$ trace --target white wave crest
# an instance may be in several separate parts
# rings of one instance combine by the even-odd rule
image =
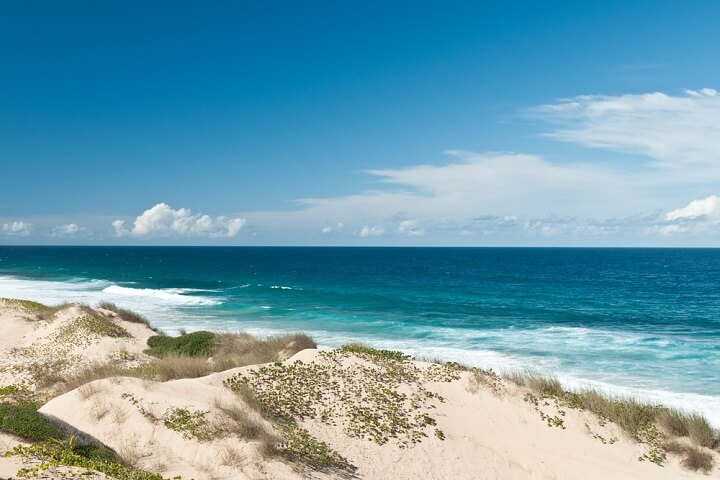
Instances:
[[[102,290],[102,292],[112,296],[135,297],[148,298],[168,304],[183,305],[217,305],[221,303],[219,300],[203,297],[190,295],[185,294],[196,290],[188,289],[158,289],[122,287],[117,285],[112,285]]]

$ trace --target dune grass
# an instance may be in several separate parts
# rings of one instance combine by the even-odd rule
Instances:
[[[143,324],[157,333],[160,333],[160,330],[152,326],[148,320],[143,315],[128,309],[122,308],[111,302],[103,301],[98,304],[99,308],[113,312],[119,316],[122,320],[133,323]]]
[[[19,299],[4,298],[0,298],[0,304],[15,308],[20,310],[27,314],[33,315],[35,320],[49,320],[60,310],[66,307],[69,304],[63,304],[56,306],[48,306],[35,301]],[[33,319],[27,318],[29,320]]]
[[[568,407],[592,412],[603,422],[612,422],[621,428],[630,437],[649,446],[650,451],[640,458],[660,464],[665,460],[665,452],[679,454],[683,459],[683,465],[693,470],[705,470],[708,464],[712,469],[712,456],[701,448],[714,449],[720,447],[720,433],[712,427],[706,418],[698,414],[686,412],[661,405],[642,402],[636,399],[612,396],[592,389],[569,391],[564,389],[558,379],[526,373],[506,375],[507,379],[519,385],[524,386],[546,398],[552,398]],[[692,445],[675,441],[678,438],[686,438]]]
[[[678,455],[681,459],[681,464],[687,469],[695,471],[700,471],[706,474],[710,472],[714,465],[714,461],[712,455],[706,451],[704,451],[696,446],[687,444],[676,440],[664,442],[663,447],[667,452]]]
[[[55,394],[60,394],[74,389],[93,381],[112,377],[125,376],[161,381],[165,381],[184,378],[195,378],[238,367],[263,363],[269,363],[285,359],[306,348],[316,348],[315,342],[305,334],[292,334],[258,338],[246,333],[227,333],[196,332],[174,337],[157,335],[148,340],[149,347],[147,352],[157,356],[152,361],[133,367],[110,363],[92,365],[73,375],[64,377],[55,375],[45,383],[49,385],[56,384]]]

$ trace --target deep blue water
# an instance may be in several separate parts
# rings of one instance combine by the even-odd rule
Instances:
[[[335,346],[350,340],[425,356],[452,359],[501,370],[528,368],[555,375],[571,386],[590,385],[621,393],[651,398],[703,412],[720,425],[720,250],[704,249],[303,248],[97,247],[0,247],[0,296],[26,298],[52,303],[71,300],[93,303],[106,299],[146,314],[153,323],[171,333],[179,328],[245,330],[261,334],[294,331],[308,332],[323,346]]]

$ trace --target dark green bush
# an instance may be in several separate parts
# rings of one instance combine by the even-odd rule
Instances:
[[[170,355],[175,355],[195,357],[206,357],[211,356],[215,342],[215,336],[212,332],[204,331],[199,331],[176,337],[158,335],[150,337],[147,342],[149,348],[145,352],[150,355],[161,358]]]

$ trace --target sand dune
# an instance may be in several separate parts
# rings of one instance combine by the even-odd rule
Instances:
[[[206,376],[162,382],[144,378],[116,377],[96,380],[49,400],[38,412],[104,444],[135,467],[167,477],[206,479],[274,479],[329,478],[390,479],[647,479],[720,478],[717,467],[707,475],[685,469],[677,456],[668,455],[661,467],[649,460],[651,445],[629,438],[617,425],[553,399],[540,397],[528,389],[484,371],[422,362],[358,347],[334,351],[305,350],[280,363],[235,368]],[[102,311],[113,324],[126,330],[128,337],[112,327],[102,327],[116,336],[91,333],[97,329],[82,329],[78,337],[66,331],[87,324],[76,320],[88,312],[75,305],[56,313],[53,320],[26,320],[28,312],[17,306],[4,305],[0,319],[7,334],[3,337],[3,384],[24,382],[34,389],[32,372],[23,367],[55,347],[55,356],[71,359],[64,368],[77,369],[92,362],[147,362],[143,349],[152,331],[140,324],[129,324]],[[0,459],[0,476],[22,464],[16,456]],[[0,446],[7,451],[16,439],[4,434]],[[70,335],[69,345],[54,346],[52,342]],[[719,455],[705,448],[717,463]],[[119,361],[117,351],[129,354]]]

